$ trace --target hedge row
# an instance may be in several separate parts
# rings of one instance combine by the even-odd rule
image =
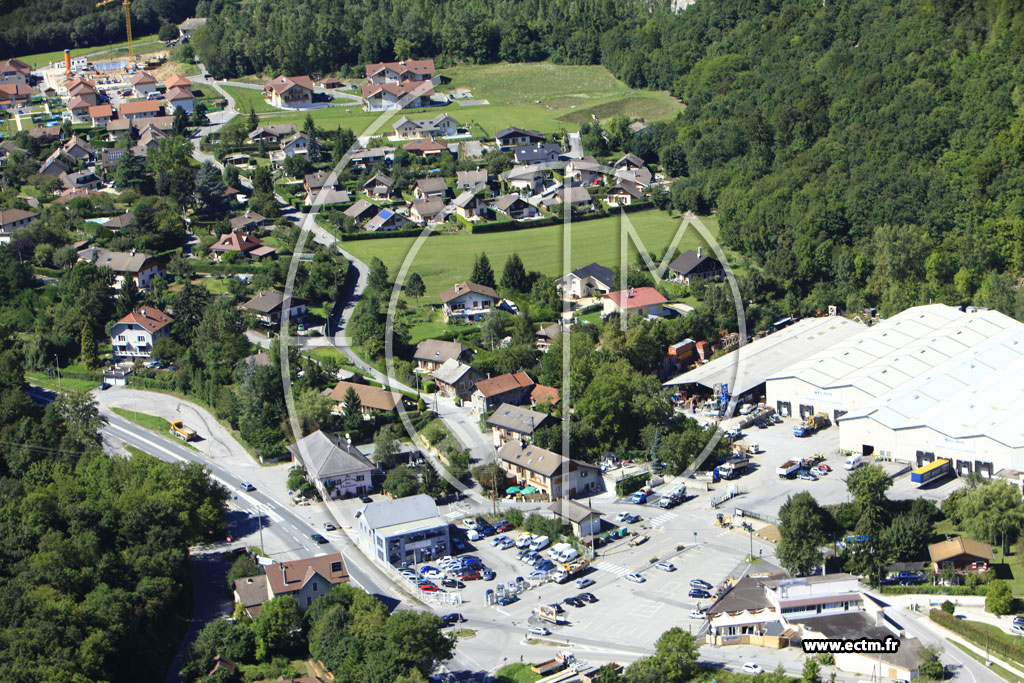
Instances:
[[[623,497],[628,496],[642,488],[652,476],[649,472],[645,472],[622,479],[616,482],[615,488],[618,497]]]
[[[424,228],[418,227],[417,228],[400,230],[376,232],[345,233],[341,234],[341,241],[352,241],[401,237],[416,237],[423,233]],[[432,230],[426,234],[431,236],[439,234],[438,232]]]
[[[987,594],[987,585],[980,585],[973,588],[966,586],[917,585],[919,586],[880,586],[879,591],[884,594],[893,595],[923,594],[934,595],[969,596],[983,596]]]
[[[999,638],[990,637],[984,625],[975,622],[959,619],[939,609],[932,609],[929,616],[933,621],[963,637],[975,645],[981,647],[986,647],[995,655],[1012,661],[1019,664],[1024,664],[1024,647],[1016,644],[1011,644]]]

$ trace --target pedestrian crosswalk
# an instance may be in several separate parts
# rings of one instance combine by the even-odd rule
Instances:
[[[620,564],[618,565],[604,561],[594,562],[593,566],[599,570],[604,571],[619,576],[625,575],[629,570]]]
[[[650,524],[655,527],[660,526],[664,526],[668,521],[677,517],[677,513],[666,512],[650,520]]]

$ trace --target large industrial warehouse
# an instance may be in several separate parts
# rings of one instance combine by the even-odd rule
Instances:
[[[859,453],[880,455],[921,465],[938,457],[952,460],[958,475],[976,471],[988,477],[1003,470],[1024,472],[1024,340],[1024,325],[994,310],[967,311],[944,305],[914,307],[827,347],[767,377],[766,402],[782,415],[805,416],[823,411],[838,424],[840,448]]]

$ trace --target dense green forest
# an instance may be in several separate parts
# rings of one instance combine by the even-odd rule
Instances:
[[[438,63],[549,60],[567,63],[602,63],[631,86],[666,89],[688,103],[687,112],[669,123],[652,126],[632,143],[684,175],[671,192],[676,209],[719,212],[723,240],[765,266],[744,284],[749,299],[777,303],[782,313],[813,313],[835,303],[853,310],[875,305],[885,314],[928,300],[986,305],[1018,316],[1024,308],[1015,280],[1024,265],[1021,183],[1021,13],[1012,3],[907,0],[896,5],[878,0],[839,3],[793,0],[727,3],[701,2],[675,15],[664,2],[534,0],[512,3],[483,0],[427,3],[420,0],[305,2],[200,0],[197,12],[218,18],[195,36],[196,49],[214,74],[348,71],[358,74],[363,63],[392,58],[434,57]]]

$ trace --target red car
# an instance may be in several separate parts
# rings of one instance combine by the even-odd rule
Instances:
[[[816,466],[819,468],[826,472],[832,471],[831,470],[831,468],[826,464],[824,463],[820,463]]]
[[[461,577],[463,581],[480,580],[482,577],[479,571],[475,570],[470,570],[462,573]]]
[[[420,590],[423,592],[429,592],[427,593],[437,592],[440,590],[436,584],[431,583],[427,583],[420,586]]]
[[[509,522],[503,520],[497,524],[495,528],[498,533],[503,533],[511,530],[515,527]]]

